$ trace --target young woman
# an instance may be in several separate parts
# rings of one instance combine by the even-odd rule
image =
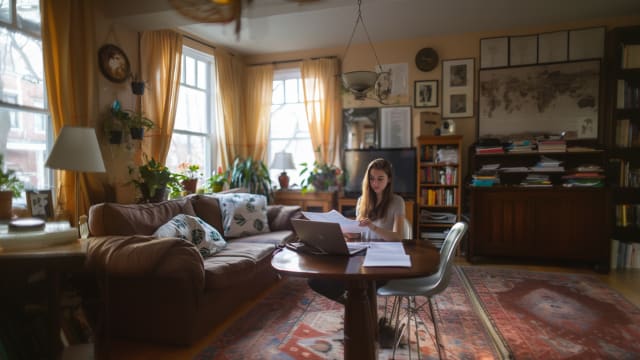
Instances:
[[[369,163],[362,185],[362,196],[357,200],[356,212],[359,225],[366,229],[363,235],[368,239],[374,241],[384,240],[389,241],[399,241],[403,239],[403,228],[405,216],[405,206],[403,198],[392,192],[392,166],[386,159],[378,158]],[[310,279],[307,284],[315,291],[333,300],[343,303],[345,302],[345,286],[343,281],[321,279]],[[384,285],[379,282],[378,286]]]

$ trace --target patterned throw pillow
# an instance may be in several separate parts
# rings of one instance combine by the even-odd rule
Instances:
[[[226,247],[227,243],[219,232],[215,228],[208,224],[203,220],[197,217],[183,214],[179,214],[174,217],[168,222],[160,227],[155,231],[154,236],[159,237],[177,237],[188,241],[192,243],[196,246],[203,258],[209,257]]]
[[[217,195],[222,213],[223,227],[225,237],[237,237],[269,232],[269,228],[267,216],[267,200],[264,195],[241,193],[235,193],[233,194],[225,194]]]

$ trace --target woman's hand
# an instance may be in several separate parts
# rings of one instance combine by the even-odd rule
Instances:
[[[359,226],[366,227],[367,227],[372,231],[376,232],[378,229],[378,228],[370,219],[366,218],[359,220]]]

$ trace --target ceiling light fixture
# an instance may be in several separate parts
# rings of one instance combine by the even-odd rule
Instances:
[[[363,20],[361,9],[361,0],[357,0],[358,10],[356,20],[348,43],[342,59],[345,60],[357,28],[360,23],[367,37],[368,42],[374,54],[379,71],[354,71],[343,73],[341,76],[344,87],[350,91],[354,96],[356,100],[363,100],[367,98],[367,94],[371,89],[375,87],[375,92],[376,98],[373,99],[382,103],[387,99],[391,91],[391,80],[390,73],[383,70],[372,42]]]

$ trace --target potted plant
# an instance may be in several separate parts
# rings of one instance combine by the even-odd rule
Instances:
[[[139,166],[133,168],[129,166],[129,174],[132,178],[131,183],[136,187],[139,193],[138,203],[146,203],[159,202],[166,199],[167,192],[167,188],[176,184],[176,176],[172,173],[168,167],[158,162],[153,158],[149,159],[145,153],[144,155],[145,163]]]
[[[121,109],[119,101],[115,100],[111,106],[111,110],[109,116],[104,119],[103,125],[105,134],[109,137],[109,144],[119,144],[122,142],[123,128],[124,128],[129,116],[127,112],[126,112]]]
[[[302,177],[301,188],[302,193],[310,191],[311,187],[316,191],[332,191],[338,189],[342,178],[342,170],[334,165],[330,165],[325,163],[320,163],[315,160],[311,168],[307,163],[301,163],[302,169],[299,175]]]
[[[144,90],[146,86],[146,83],[142,80],[141,80],[137,74],[133,74],[131,77],[131,83],[130,83],[133,94],[136,95],[142,96],[144,94]]]
[[[14,170],[8,169],[4,171],[4,156],[0,153],[0,219],[10,219],[12,215],[12,199],[19,197],[24,187],[23,183],[18,178]]]
[[[218,167],[217,171],[212,174],[207,180],[207,187],[209,191],[214,193],[222,191],[223,187],[228,181],[228,174],[222,170],[222,167]]]
[[[127,124],[130,130],[131,136],[132,139],[141,140],[143,137],[145,129],[150,130],[154,125],[153,121],[148,118],[142,112],[138,112],[128,111],[129,116]]]
[[[176,174],[184,190],[188,194],[196,193],[198,178],[202,176],[202,173],[199,172],[200,166],[196,164],[192,164],[184,162],[178,166],[179,174]]]
[[[253,160],[251,156],[244,160],[237,156],[230,171],[230,185],[232,188],[239,187],[248,189],[249,193],[261,194],[266,196],[269,202],[273,199],[273,195],[269,171],[266,165],[260,160]]]

